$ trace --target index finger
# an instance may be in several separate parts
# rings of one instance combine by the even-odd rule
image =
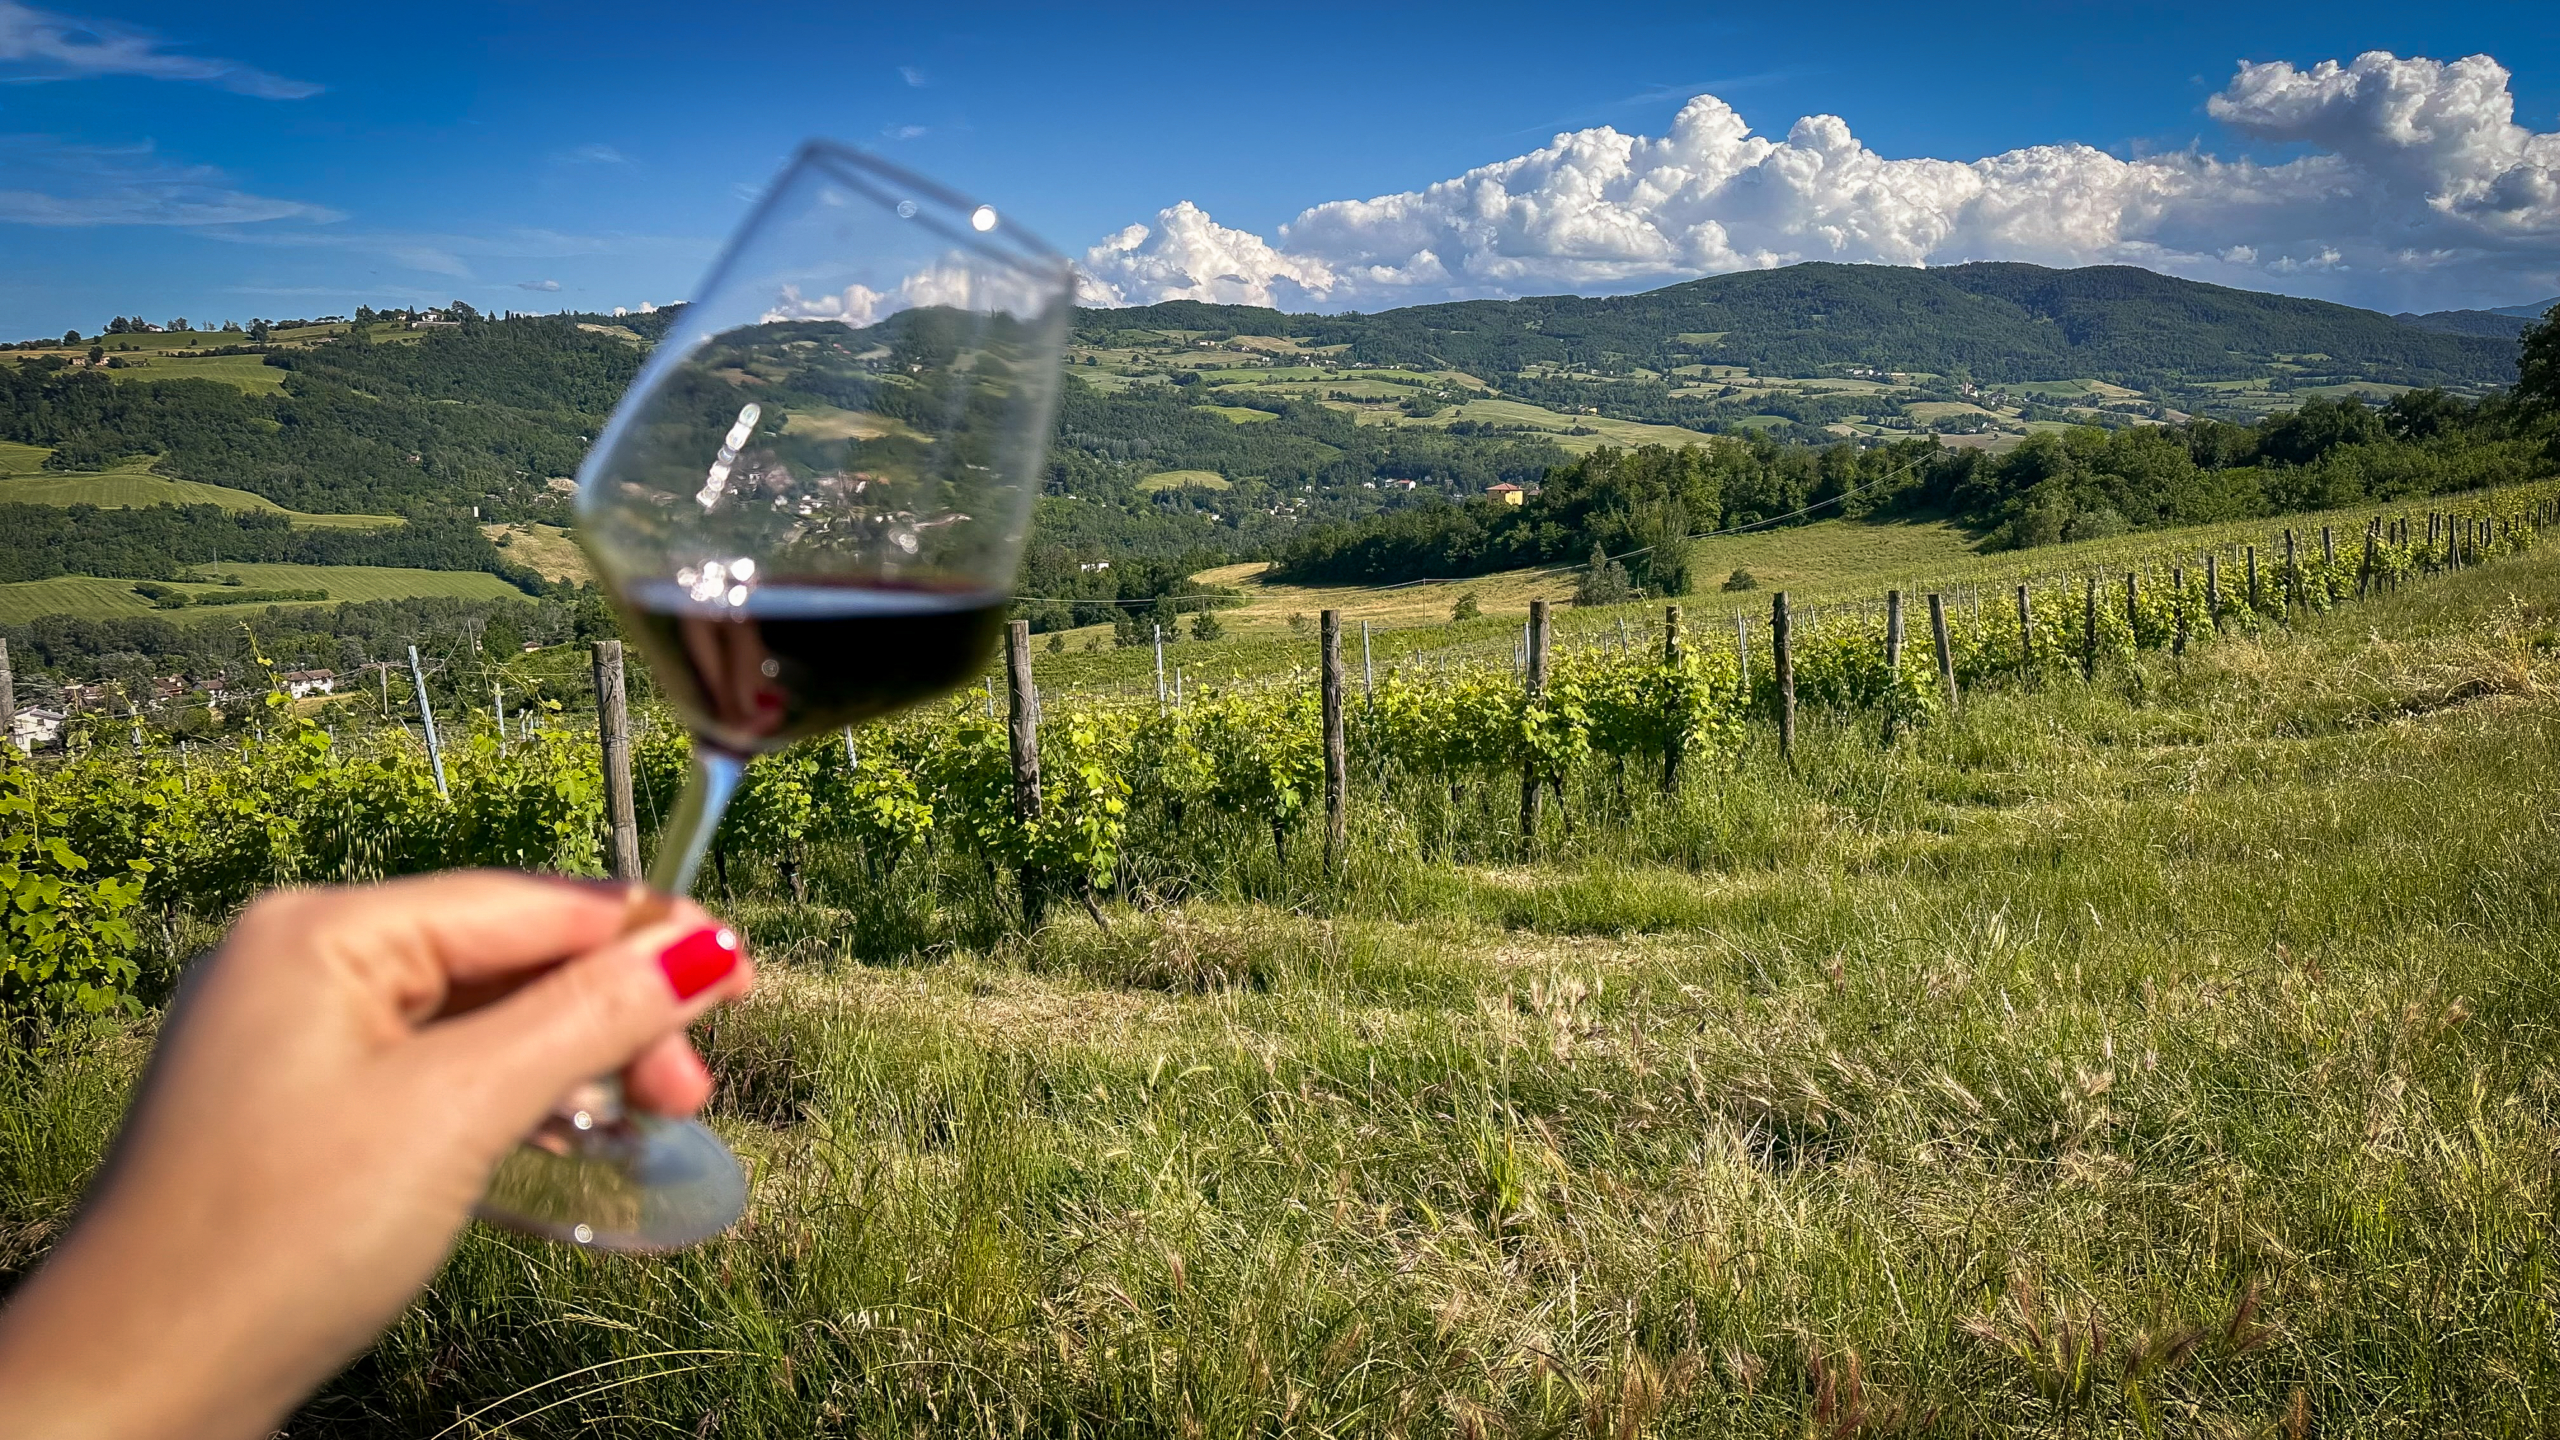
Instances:
[[[226,949],[280,953],[315,944],[328,965],[391,1001],[413,1023],[487,1002],[571,956],[591,951],[624,933],[635,887],[495,870],[474,870],[414,877],[358,887],[277,893],[251,906]],[[302,946],[260,944],[262,932],[292,935]]]

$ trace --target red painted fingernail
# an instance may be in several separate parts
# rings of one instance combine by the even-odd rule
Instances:
[[[665,949],[659,957],[659,966],[679,999],[688,999],[717,983],[734,969],[741,951],[737,933],[727,926],[706,926],[683,936]]]

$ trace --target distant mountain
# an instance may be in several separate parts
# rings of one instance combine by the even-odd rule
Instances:
[[[1968,376],[1979,383],[2091,378],[2169,394],[2191,385],[2280,376],[2296,384],[2374,383],[2479,387],[2512,381],[2517,351],[2511,336],[2424,327],[2354,307],[2186,281],[2131,267],[2052,269],[2019,263],[1977,263],[1936,269],[1808,263],[1688,282],[1640,294],[1597,298],[1560,296],[1419,306],[1367,315],[1305,316],[1187,301],[1083,315],[1081,326],[1208,329],[1296,336],[1312,344],[1347,344],[1361,361],[1460,369],[1494,381],[1535,368],[1566,365],[1610,372],[1698,363],[1746,365],[1760,374],[1806,376],[1858,368]]]
[[[2515,313],[2521,306],[2506,310],[2456,310],[2421,313],[2402,312],[2391,318],[2414,327],[2439,333],[2512,339],[2540,318],[2538,312],[2529,317]]]
[[[2531,320],[2541,320],[2553,307],[2560,307],[2560,296],[2528,305],[2495,308],[2492,313],[2519,317]]]

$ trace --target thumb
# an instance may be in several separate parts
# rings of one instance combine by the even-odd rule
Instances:
[[[513,1143],[576,1084],[618,1071],[652,1044],[678,1031],[712,1006],[747,993],[753,970],[735,930],[687,906],[693,913],[646,926],[558,967],[499,1001],[422,1030],[413,1053],[429,1070],[449,1077],[483,1097],[480,1109],[503,1143]]]

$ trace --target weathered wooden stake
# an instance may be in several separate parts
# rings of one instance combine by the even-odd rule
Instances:
[[[1038,745],[1039,698],[1033,674],[1028,622],[1016,619],[1007,625],[1006,668],[1010,707],[1008,728],[1013,785],[1013,811],[1016,822],[1028,826],[1040,819],[1042,807]],[[1036,929],[1044,918],[1047,896],[1045,878],[1036,864],[1025,862],[1018,874],[1026,930]]]
[[[1340,611],[1329,609],[1320,612],[1321,666],[1321,702],[1325,774],[1326,868],[1337,871],[1343,859],[1347,835],[1347,759],[1344,710],[1344,672],[1340,641]]]
[[[2255,547],[2251,545],[2245,549],[2247,593],[2251,619],[2253,626],[2262,609],[2262,591]]]
[[[2020,639],[2021,663],[2021,676],[2030,675],[2034,661],[2033,640],[2033,622],[2029,587],[2023,583],[2016,587],[2015,597]]]
[[[2173,568],[2172,581],[2173,636],[2172,641],[2172,656],[2183,656],[2189,637],[2189,620],[2183,567]]]
[[[1942,594],[1933,591],[1928,598],[1933,641],[1938,671],[1951,715],[1957,709],[1959,696],[1952,661],[1951,642]]]
[[[2285,553],[2284,586],[2284,606],[2288,614],[2306,603],[2302,590],[2295,531],[2289,528],[2284,531]]]
[[[1533,708],[1541,700],[1546,682],[1549,633],[1548,602],[1542,598],[1531,601],[1529,620],[1524,641],[1525,696]],[[1541,811],[1543,777],[1533,754],[1523,758],[1520,818],[1520,830],[1524,852],[1535,848]]]
[[[408,648],[409,660],[424,732],[431,759],[431,765],[439,796],[444,798],[448,793],[439,740],[435,726],[416,647],[412,644]]]
[[[0,638],[0,745],[13,741],[16,709],[13,672],[6,640]]]
[[[2205,559],[2205,587],[2206,617],[2211,627],[2218,631],[2221,627],[2218,555],[2208,554]]]
[[[2125,577],[2125,615],[2129,633],[2133,638],[2133,643],[2138,649],[2140,632],[2138,617],[2138,578],[2136,572],[2128,571]]]
[[[608,832],[607,858],[613,879],[637,883],[643,876],[638,836],[622,641],[605,639],[592,645],[592,668],[597,701]]]
[[[1677,673],[1682,666],[1683,656],[1681,626],[1681,606],[1671,604],[1665,608],[1663,663],[1666,669]],[[1683,737],[1675,731],[1667,735],[1663,756],[1661,783],[1666,794],[1676,790],[1683,756]]]
[[[1885,660],[1888,675],[1893,680],[1899,680],[1904,648],[1904,621],[1901,591],[1888,590],[1886,608]],[[1888,708],[1880,734],[1883,742],[1889,744],[1895,739],[1898,727],[1896,711]]]
[[[2370,520],[2367,528],[2358,581],[2357,594],[2360,601],[2369,595],[2378,556],[2378,539],[2382,523],[2378,516]]]
[[[2098,579],[2093,573],[2086,577],[2086,593],[2083,668],[2084,683],[2094,680],[2098,651]]]
[[[1792,764],[1796,725],[1796,698],[1792,662],[1790,609],[1787,593],[1781,590],[1773,595],[1772,616],[1773,658],[1778,689],[1781,756]]]

